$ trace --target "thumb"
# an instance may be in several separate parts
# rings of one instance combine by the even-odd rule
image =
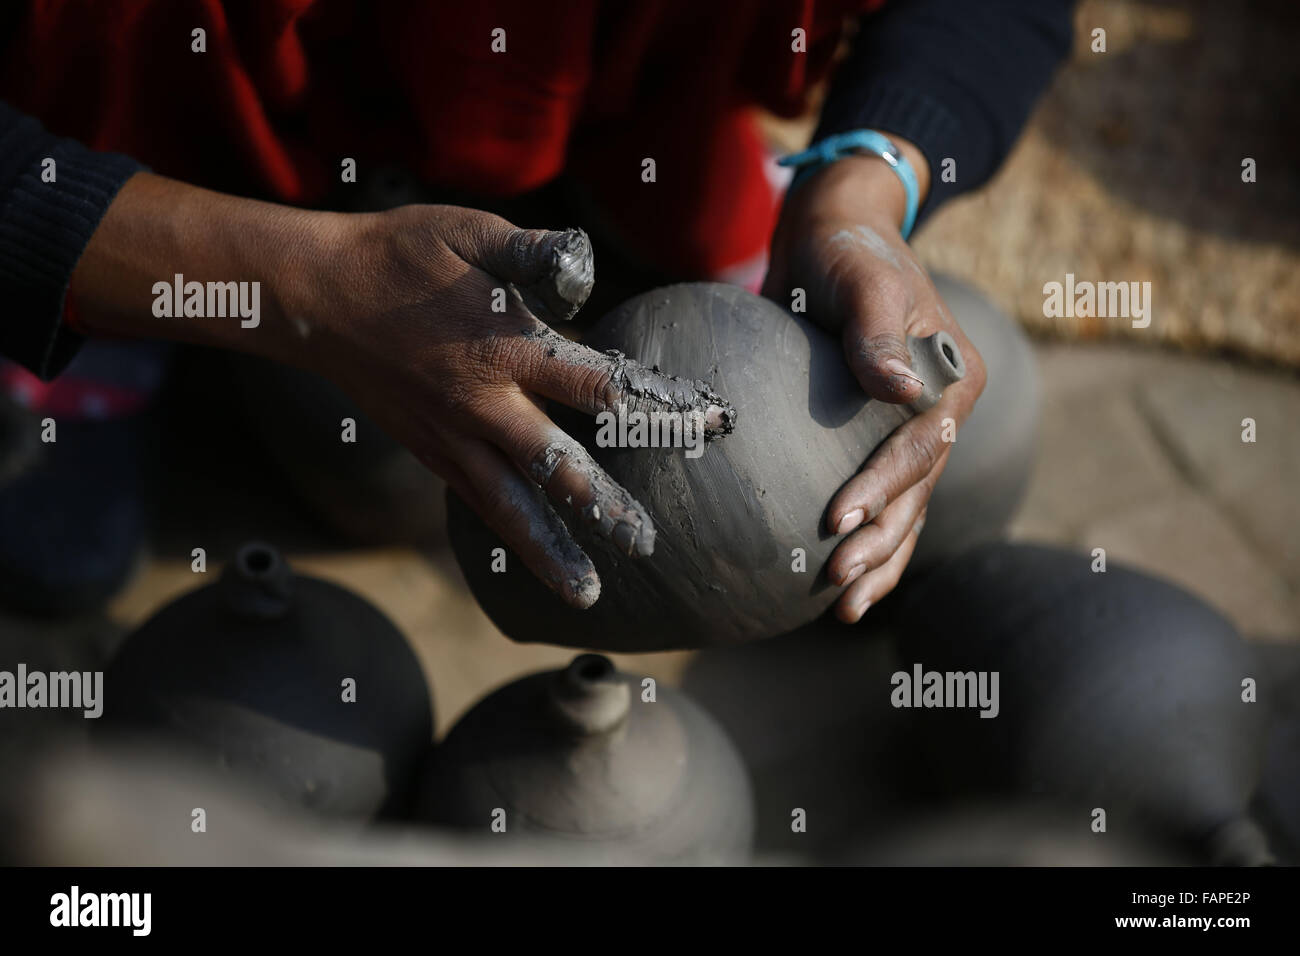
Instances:
[[[894,293],[879,286],[851,297],[850,313],[843,327],[843,344],[847,361],[863,389],[870,397],[892,403],[908,403],[918,398],[925,389],[925,383],[913,368],[906,337],[906,324],[911,302],[906,294]]]
[[[457,225],[444,240],[452,250],[465,261],[514,286],[531,312],[543,320],[570,321],[587,299],[594,283],[594,256],[589,238],[583,230],[575,228],[562,230],[520,229],[501,217],[480,213]]]

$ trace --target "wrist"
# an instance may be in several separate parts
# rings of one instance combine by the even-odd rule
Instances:
[[[813,169],[791,191],[790,198],[823,206],[829,211],[859,219],[869,217],[878,224],[884,218],[893,229],[901,231],[906,219],[908,203],[908,191],[898,173],[882,157],[863,153],[846,155]],[[930,170],[923,153],[911,142],[892,135],[888,137],[911,168],[916,180],[918,210],[924,203],[929,192]]]
[[[328,352],[342,350],[349,331],[347,303],[354,297],[349,281],[360,265],[365,246],[358,236],[361,221],[373,218],[368,215],[289,210],[290,216],[270,227],[259,245],[268,253],[262,256],[257,246],[246,247],[246,270],[261,280],[270,323],[262,344],[253,350],[282,362],[317,369]]]
[[[840,222],[847,220],[870,226],[877,231],[900,235],[906,212],[906,196],[904,188],[883,161],[857,156],[842,159],[810,173],[787,200],[787,205],[793,205],[813,219]]]

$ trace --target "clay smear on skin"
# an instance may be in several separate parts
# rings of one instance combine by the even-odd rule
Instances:
[[[569,321],[587,300],[594,282],[594,255],[587,235],[580,228],[542,233],[531,240],[516,241],[512,251],[516,273],[540,272],[536,281],[517,284],[516,288],[525,304],[533,314],[547,319]]]
[[[867,225],[859,225],[851,229],[840,230],[828,240],[828,245],[833,247],[848,244],[864,249],[876,258],[902,272],[902,264],[890,243]]]
[[[570,504],[586,526],[599,536],[611,541],[625,554],[644,557],[654,553],[654,529],[644,507],[625,489],[613,480],[595,461],[581,444],[559,429],[554,429],[541,457],[533,463],[531,476],[544,490],[561,463],[569,470],[580,476],[590,489],[590,502],[580,507],[570,499]]]
[[[706,440],[733,432],[737,418],[735,408],[704,382],[673,376],[630,359],[616,349],[600,353],[560,335],[550,328],[524,330],[524,336],[544,344],[548,355],[572,367],[597,370],[607,375],[613,395],[607,397],[604,408],[588,409],[593,412],[614,409],[620,402],[630,411],[698,412],[704,417]]]
[[[562,568],[566,578],[552,572],[548,574],[549,583],[556,591],[567,592],[583,608],[595,604],[600,594],[600,582],[589,559],[575,542],[558,514],[542,496],[536,487],[528,485],[520,478],[510,475],[507,479],[507,497],[512,507],[527,520],[527,533],[529,538],[542,552],[549,562]]]

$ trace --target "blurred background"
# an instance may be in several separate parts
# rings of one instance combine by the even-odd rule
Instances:
[[[1300,631],[1300,153],[1298,128],[1300,7],[1290,0],[1143,2],[1085,0],[1076,11],[1076,47],[1002,171],[987,188],[951,203],[928,222],[914,243],[926,265],[973,285],[1031,333],[1044,392],[1038,454],[1011,536],[1091,551],[1179,583],[1219,609],[1264,656],[1264,668],[1297,684]],[[242,542],[255,537],[278,546],[298,571],[339,582],[380,607],[412,642],[436,699],[436,733],[442,734],[483,694],[520,674],[569,662],[570,649],[510,643],[472,600],[440,529],[441,495],[430,483],[427,515],[386,517],[420,534],[404,545],[359,543],[346,517],[330,516],[325,475],[293,474],[284,464],[295,456],[229,389],[230,358],[185,352],[178,357],[155,415],[156,440],[148,452],[154,507],[149,547],[127,587],[100,613],[53,621],[0,612],[0,629],[35,660],[102,658],[165,602],[209,580]],[[870,617],[849,643],[838,636],[728,651],[614,656],[621,669],[687,688],[733,733],[758,782],[759,809],[786,806],[789,780],[824,788],[826,812],[844,827],[887,800],[885,781],[843,782],[845,766],[877,747],[856,674],[893,665],[872,645]],[[1152,324],[1133,330],[1128,319],[1044,318],[1042,286],[1071,272],[1080,278],[1152,282]],[[803,146],[812,127],[807,123],[763,122],[775,152]],[[1300,722],[1295,713],[1270,745],[1283,764],[1300,767]],[[760,851],[788,852],[788,832],[760,830]],[[197,581],[190,552],[201,546],[209,556],[207,578]],[[1091,30],[1107,30],[1107,53],[1089,51]],[[1241,420],[1257,421],[1257,443],[1241,443]],[[1256,159],[1257,182],[1242,183],[1241,162]],[[261,370],[239,364],[239,380],[257,384]],[[311,386],[276,386],[305,402]],[[392,481],[414,481],[396,464]]]

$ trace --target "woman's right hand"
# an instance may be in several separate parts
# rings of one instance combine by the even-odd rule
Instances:
[[[569,320],[584,302],[593,283],[592,252],[582,231],[521,230],[497,216],[455,206],[411,205],[376,214],[342,217],[338,236],[312,270],[321,280],[301,285],[300,298],[282,303],[289,326],[298,330],[310,358],[304,364],[337,382],[368,414],[454,489],[539,577],[573,606],[586,608],[598,599],[600,584],[594,567],[558,516],[587,525],[630,559],[651,554],[655,530],[643,506],[607,475],[580,444],[555,425],[542,408],[546,398],[593,415],[624,403],[646,411],[690,408],[703,414],[708,430],[729,428],[730,407],[701,383],[686,382],[637,365],[617,355],[602,354],[562,337],[541,320]]]
[[[335,381],[379,424],[450,485],[543,581],[575,607],[589,607],[600,596],[598,575],[558,515],[586,524],[631,559],[652,553],[654,529],[642,505],[608,476],[581,446],[546,417],[542,401],[549,398],[590,414],[617,409],[699,411],[708,431],[730,430],[731,407],[701,383],[684,381],[569,341],[543,322],[571,319],[590,293],[594,273],[589,239],[580,231],[521,230],[497,216],[461,207],[414,204],[375,214],[322,213],[230,196],[141,171],[123,186],[92,236],[73,274],[71,288],[82,332],[160,338],[244,351],[309,369]],[[181,275],[202,282],[252,282],[260,289],[261,315],[252,321],[157,312],[149,289]]]

